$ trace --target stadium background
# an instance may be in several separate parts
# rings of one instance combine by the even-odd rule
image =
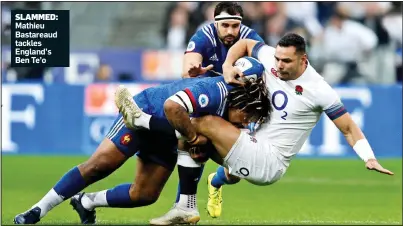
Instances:
[[[113,93],[117,83],[126,83],[134,94],[150,86],[180,79],[183,53],[189,38],[199,26],[213,20],[214,3],[206,2],[2,2],[2,224],[11,224],[13,216],[27,209],[46,193],[66,170],[83,161],[92,153],[110,127],[116,113],[113,103]],[[402,165],[402,20],[401,3],[395,2],[309,2],[242,2],[245,16],[243,23],[255,29],[269,45],[274,45],[286,31],[298,32],[308,40],[310,61],[329,83],[335,87],[354,119],[363,130],[383,165],[396,173],[395,178],[368,172],[337,129],[327,118],[323,117],[282,181],[270,187],[256,187],[244,182],[224,190],[224,212],[222,218],[212,219],[205,214],[206,195],[205,176],[217,167],[209,162],[199,190],[198,205],[202,215],[202,224],[290,223],[307,224],[321,223],[402,224]],[[10,9],[70,9],[70,68],[10,68]],[[102,223],[146,223],[148,219],[161,215],[171,207],[175,194],[178,175],[175,171],[157,203],[149,207],[129,210],[103,209],[98,216]],[[104,182],[91,186],[87,190],[105,189],[133,179],[135,161],[131,160]],[[78,218],[66,203],[43,219],[43,223],[78,223]],[[343,24],[341,31],[336,28],[338,24]]]

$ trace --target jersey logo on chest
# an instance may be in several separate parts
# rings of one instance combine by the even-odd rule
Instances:
[[[303,89],[300,85],[297,85],[295,88],[295,93],[298,95],[302,95]]]
[[[219,61],[218,57],[217,57],[216,53],[208,59],[211,61]]]

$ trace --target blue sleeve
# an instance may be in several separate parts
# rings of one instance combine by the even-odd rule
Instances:
[[[199,82],[192,86],[185,89],[184,91],[188,96],[192,103],[193,110],[193,114],[205,113],[210,114],[216,114],[221,116],[224,111],[224,102],[226,97],[228,93],[227,87],[225,86],[224,82],[216,82],[212,83],[204,81],[203,82]]]
[[[191,38],[189,42],[185,53],[196,52],[194,53],[199,53],[203,56],[204,51],[212,46],[215,40],[213,35],[212,34],[212,30],[210,33],[209,25],[205,25],[207,26],[204,26],[195,33]]]
[[[264,41],[260,36],[255,30],[253,30],[246,36],[247,39],[251,39],[261,42],[265,43],[264,42]]]

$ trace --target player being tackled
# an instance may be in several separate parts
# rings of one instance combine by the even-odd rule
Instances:
[[[244,86],[238,86],[229,91],[226,99],[227,109],[238,109],[246,114],[249,119],[247,123],[240,115],[234,116],[235,112],[229,110],[227,116],[234,126],[241,128],[245,128],[249,122],[254,122],[261,123],[269,119],[270,113],[272,109],[268,96],[268,92],[262,78],[255,80],[250,77]],[[189,100],[184,94],[180,94],[176,98],[172,98],[165,103],[165,108],[166,118],[160,118],[160,124],[163,125],[169,122],[176,131],[176,134],[187,137],[193,137],[188,142],[193,146],[189,151],[191,156],[195,159],[209,152],[213,160],[220,165],[224,164],[224,159],[217,155],[215,149],[212,144],[208,144],[213,150],[205,148],[206,141],[206,137],[196,134],[193,136],[186,135],[190,131],[194,131],[189,116],[183,118],[179,112],[184,112],[191,107]],[[124,121],[127,123],[126,127],[137,129],[146,128],[146,125],[151,123],[144,120],[150,117],[140,109],[130,98],[130,92],[124,87],[119,87],[116,96],[116,104],[124,117]],[[170,210],[167,214],[159,218],[153,219],[149,222],[154,225],[166,225],[184,223],[195,223],[192,221],[196,217],[200,219],[198,212],[191,208],[194,203],[188,202],[187,207],[176,206]],[[220,196],[221,190],[217,188],[217,192],[212,191],[213,196],[209,199],[209,203],[216,203],[221,201]],[[231,176],[227,173],[226,181],[229,183],[235,183],[239,182],[239,178],[235,176]],[[158,119],[151,115],[152,122]],[[206,161],[206,156],[202,156],[202,161]],[[156,127],[148,129],[154,130],[158,127]],[[182,146],[182,150],[188,150]],[[241,122],[245,123],[236,123],[236,121]],[[196,151],[200,149],[205,151]],[[161,121],[166,119],[167,122]],[[241,117],[237,119],[234,118]]]
[[[247,38],[263,42],[263,40],[255,30],[243,24],[243,10],[241,4],[226,1],[224,2],[215,2],[205,3],[213,7],[215,6],[214,11],[214,21],[210,23],[209,22],[202,24],[189,40],[187,48],[183,57],[182,77],[186,79],[193,79],[193,77],[213,77],[218,76],[216,72],[222,73],[222,67],[229,48],[237,42]],[[177,218],[177,214],[171,213],[182,211],[183,208],[187,208],[187,203],[192,202],[188,212],[198,212],[197,205],[197,191],[198,185],[202,176],[205,163],[196,161],[190,156],[188,152],[178,149],[177,171],[179,176],[176,199],[174,201],[174,207],[162,216],[152,219],[152,222],[158,222],[161,224],[168,221],[170,217]],[[254,128],[252,124],[250,128]]]
[[[202,136],[198,136],[191,124],[190,117],[196,118],[205,115],[213,115],[224,118],[237,126],[244,126],[261,118],[267,118],[270,112],[266,110],[270,105],[265,90],[261,90],[253,95],[253,86],[266,87],[260,83],[255,82],[243,87],[225,84],[223,76],[216,77],[187,79],[155,87],[149,88],[134,96],[124,88],[120,87],[116,93],[116,102],[123,114],[118,115],[105,138],[91,157],[86,161],[74,167],[63,176],[46,195],[29,209],[13,218],[15,224],[35,224],[57,205],[72,197],[71,204],[78,213],[82,223],[91,224],[96,222],[95,210],[100,207],[119,208],[132,208],[150,205],[157,201],[176,164],[177,158],[178,140],[175,128],[183,135],[184,141],[180,143],[184,148],[185,144],[198,145],[205,144],[208,140]],[[137,155],[136,174],[133,183],[120,184],[112,188],[90,193],[79,193],[86,187],[110,175],[134,155]],[[139,117],[134,121],[148,120],[146,124],[141,126],[148,129],[130,129],[125,126],[124,120],[130,125],[130,117]],[[198,211],[188,212],[188,216],[181,222],[190,223],[196,223],[200,218]],[[262,65],[258,67],[246,68],[244,72],[250,71],[252,77],[261,78],[263,71]],[[129,105],[136,106],[145,112],[140,114],[123,110],[119,105]],[[250,103],[230,104],[244,95],[251,96]],[[262,95],[258,95],[260,91]]]

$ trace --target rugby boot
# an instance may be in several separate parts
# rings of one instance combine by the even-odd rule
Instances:
[[[95,224],[96,216],[96,211],[94,210],[89,210],[85,209],[81,202],[82,198],[83,197],[85,193],[78,193],[78,194],[72,197],[70,201],[70,205],[72,205],[73,209],[77,212],[81,220],[81,223],[84,224]]]
[[[208,188],[208,196],[207,209],[208,215],[214,218],[218,217],[221,215],[222,209],[222,187],[218,188],[215,188],[211,183],[213,178],[216,173],[211,173],[208,177],[208,182],[207,180]]]
[[[135,103],[132,95],[128,89],[122,85],[120,85],[117,89],[115,93],[115,103],[121,114],[122,114],[125,125],[130,129],[134,129],[138,128],[135,124],[135,120],[141,116],[142,111]]]
[[[150,220],[150,225],[167,225],[186,224],[197,224],[197,223],[200,219],[200,215],[197,209],[183,209],[175,205],[174,207],[169,210],[166,214],[160,217]]]
[[[22,213],[18,215],[14,218],[14,224],[35,224],[40,221],[40,216],[41,210],[39,207],[35,207],[31,209],[24,213]]]

